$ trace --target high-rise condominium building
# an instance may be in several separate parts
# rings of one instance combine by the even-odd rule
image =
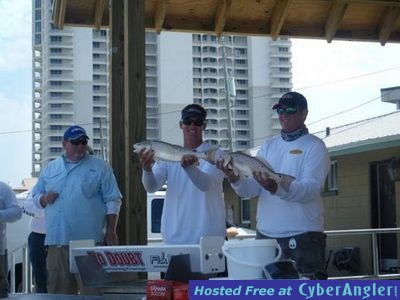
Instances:
[[[162,33],[158,35],[153,32],[146,32],[146,98],[147,138],[163,140],[178,144],[183,143],[178,124],[181,108],[192,102],[202,104],[207,110],[209,118],[204,140],[227,149],[242,150],[259,145],[264,139],[280,131],[279,122],[271,108],[281,95],[292,88],[291,61],[291,41],[286,39],[274,41],[264,37],[229,36],[219,40],[214,35],[182,33]],[[60,155],[62,135],[66,128],[72,124],[79,124],[85,128],[91,138],[90,143],[96,155],[107,158],[108,149],[109,107],[109,42],[108,31],[74,27],[58,30],[51,24],[52,0],[33,0],[33,34],[32,38],[33,68],[32,135],[33,139],[32,176],[37,176],[49,161]],[[227,126],[230,118],[232,126]]]

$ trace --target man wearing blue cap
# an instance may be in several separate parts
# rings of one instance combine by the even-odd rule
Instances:
[[[105,245],[118,245],[118,238],[116,232],[116,228],[122,197],[117,185],[112,169],[104,160],[88,154],[87,146],[89,138],[84,128],[75,125],[70,127],[65,131],[62,142],[64,153],[56,159],[50,162],[40,175],[37,183],[32,192],[32,199],[38,207],[45,209],[46,229],[45,243],[48,247],[47,261],[48,283],[47,288],[49,293],[72,294],[77,294],[79,289],[82,294],[94,292],[89,290],[84,290],[80,283],[73,274],[69,272],[69,241],[91,239],[98,244]]]
[[[300,273],[311,278],[322,279],[326,277],[324,221],[324,210],[320,192],[324,184],[329,168],[329,156],[324,142],[317,137],[308,133],[305,123],[308,112],[308,106],[306,98],[302,94],[295,92],[288,92],[281,97],[278,103],[272,107],[277,111],[281,126],[281,134],[267,140],[259,149],[257,156],[269,163],[275,172],[290,175],[295,178],[292,182],[287,182],[286,186],[280,185],[266,174],[259,172],[254,172],[254,178],[241,178],[232,173],[230,169],[225,167],[221,161],[216,165],[225,172],[237,193],[243,197],[259,197],[257,209],[257,238],[261,239],[268,238],[276,239],[282,248],[282,258],[288,258],[296,261]]]
[[[154,162],[154,151],[144,149],[138,153],[143,170],[142,177],[143,185],[148,192],[154,192],[167,182],[168,186],[162,214],[161,229],[163,241],[167,244],[199,244],[201,236],[225,236],[225,210],[222,185],[224,173],[211,164],[204,160],[199,160],[195,155],[185,155],[180,162]],[[181,118],[179,125],[183,134],[183,143],[184,147],[202,152],[208,150],[211,146],[203,142],[203,132],[206,127],[206,110],[199,104],[189,104],[181,112]]]

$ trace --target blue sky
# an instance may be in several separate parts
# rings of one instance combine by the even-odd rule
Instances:
[[[333,41],[329,44],[323,40],[308,40],[292,39],[292,45],[293,83],[294,89],[302,93],[307,97],[309,104],[309,114],[307,122],[311,132],[323,130],[327,127],[334,127],[394,111],[396,107],[392,104],[380,103],[380,88],[400,86],[400,44],[389,43],[383,47],[378,43]],[[20,185],[23,178],[30,177],[31,167],[31,66],[31,1],[23,0],[0,0],[0,155],[2,159],[0,171],[0,180],[9,183],[15,187]],[[327,118],[334,114],[338,116],[331,118]],[[351,109],[357,106],[361,106],[356,109]]]

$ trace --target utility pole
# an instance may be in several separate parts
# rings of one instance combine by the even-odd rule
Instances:
[[[105,151],[104,143],[103,138],[103,132],[102,121],[100,117],[99,121],[100,133],[100,139],[101,155],[103,160],[107,161],[107,157]]]
[[[225,89],[225,93],[227,112],[228,133],[229,151],[233,152],[233,144],[232,127],[231,118],[232,120],[231,111],[231,96],[228,79],[228,72],[227,63],[226,50],[224,41],[224,37],[220,37],[219,40],[220,40],[223,47],[222,49],[223,51],[223,57],[224,73]]]

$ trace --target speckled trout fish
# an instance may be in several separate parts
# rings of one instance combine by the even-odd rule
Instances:
[[[183,156],[187,154],[195,155],[200,159],[206,159],[206,155],[204,152],[200,152],[177,145],[171,144],[166,142],[155,140],[148,140],[140,142],[133,144],[134,152],[139,152],[142,148],[151,149],[155,152],[155,160],[158,160],[174,162],[180,162]]]
[[[223,160],[225,165],[231,165],[233,170],[236,175],[247,177],[253,177],[253,172],[259,172],[264,173],[271,178],[279,185],[288,192],[291,182],[296,179],[292,176],[275,172],[269,164],[265,161],[257,157],[254,157],[244,153],[240,152],[215,151],[214,149],[209,150],[211,151],[207,151],[207,160],[212,163],[214,163],[218,160]]]

